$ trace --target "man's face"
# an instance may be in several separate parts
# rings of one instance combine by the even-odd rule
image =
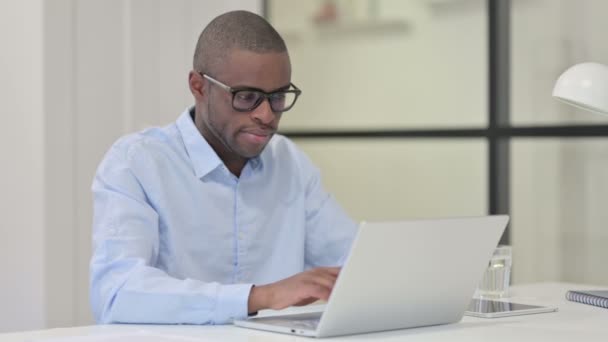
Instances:
[[[258,107],[249,112],[236,111],[232,105],[233,94],[208,80],[204,80],[204,95],[201,102],[202,127],[199,127],[205,137],[223,160],[248,159],[259,155],[277,130],[282,113],[273,112],[266,98]],[[234,89],[244,87],[257,88],[267,92],[271,92],[288,87],[290,83],[291,70],[289,58],[287,53],[257,53],[249,51],[234,49],[227,58],[217,70],[203,72]]]

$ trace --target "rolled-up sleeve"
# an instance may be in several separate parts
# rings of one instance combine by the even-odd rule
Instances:
[[[146,193],[129,166],[129,152],[115,145],[108,153],[101,164],[93,181],[92,189],[94,198],[93,253],[90,265],[90,298],[95,319],[99,323],[223,324],[235,318],[247,317],[247,303],[252,284],[222,284],[191,279],[176,279],[155,266],[159,253],[159,216],[147,200]]]

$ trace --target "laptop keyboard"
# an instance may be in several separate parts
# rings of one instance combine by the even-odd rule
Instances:
[[[318,317],[317,319],[307,319],[293,320],[289,320],[290,325],[296,328],[298,328],[310,330],[316,330],[316,329],[320,321]]]
[[[292,328],[311,330],[316,330],[320,320],[322,312],[315,312],[313,313],[295,314],[291,315],[270,317],[263,317],[252,319],[256,322]]]

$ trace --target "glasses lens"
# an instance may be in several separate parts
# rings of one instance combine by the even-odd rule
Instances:
[[[244,90],[235,92],[233,99],[233,106],[236,110],[243,111],[249,111],[254,109],[267,97],[263,93],[251,90]],[[269,95],[268,97],[271,108],[274,112],[282,112],[290,109],[294,104],[297,97],[295,93],[289,92],[276,92]]]
[[[263,97],[263,95],[256,91],[252,91],[242,90],[244,91],[239,91],[234,94],[233,103],[234,108],[238,110],[250,110],[257,106]]]
[[[290,108],[294,104],[296,97],[296,93],[286,92],[279,92],[273,93],[270,97],[270,102],[272,110],[276,112],[281,112],[286,110]]]

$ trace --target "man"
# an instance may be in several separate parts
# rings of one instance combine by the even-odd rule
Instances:
[[[218,16],[202,32],[198,41],[188,82],[196,104],[183,113],[174,124],[126,136],[113,145],[99,167],[93,183],[94,202],[93,253],[90,268],[92,306],[97,322],[223,324],[267,308],[280,309],[328,298],[355,233],[356,225],[322,188],[319,172],[296,146],[286,138],[275,134],[282,114],[293,106],[300,92],[291,82],[290,58],[282,38],[263,18],[249,12],[235,11]]]

